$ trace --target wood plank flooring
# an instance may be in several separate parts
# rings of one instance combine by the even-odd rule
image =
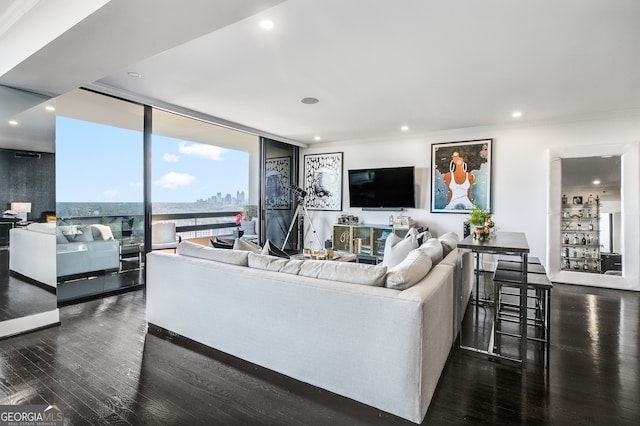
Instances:
[[[411,423],[375,409],[281,375],[216,351],[196,352],[146,333],[144,292],[136,291],[61,308],[62,326],[0,341],[0,404],[56,403],[62,410],[69,424],[191,425],[195,424],[352,425],[406,425]],[[551,367],[548,374],[534,362],[526,371],[465,354],[453,349],[424,422],[429,425],[489,424],[579,425],[636,425],[640,416],[640,294],[636,293],[556,284],[553,290]]]

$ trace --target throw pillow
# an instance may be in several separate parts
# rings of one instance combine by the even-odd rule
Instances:
[[[90,226],[84,226],[86,227],[79,228],[78,231],[79,233],[76,235],[75,240],[77,242],[87,242],[94,241],[93,235]]]
[[[229,242],[225,242],[220,240],[216,237],[212,239],[210,239],[209,244],[210,247],[222,249],[233,249],[233,244]]]
[[[424,242],[431,238],[432,238],[432,236],[427,227],[426,231],[423,227],[417,229],[413,227],[409,229],[409,230],[405,236],[405,238],[412,236],[412,235],[416,237],[418,245],[419,247]]]
[[[382,287],[385,283],[385,279],[388,267],[384,266],[344,262],[323,261],[309,260],[303,263],[300,269],[299,275],[302,276],[349,283]]]
[[[248,266],[248,258],[249,252],[214,248],[186,241],[182,241],[177,248],[177,254],[180,255],[215,261],[240,266]]]
[[[251,253],[250,251],[248,259],[248,264],[250,268],[280,272],[294,275],[298,275],[301,267],[305,260],[293,260],[285,259],[268,255]]]
[[[437,238],[433,238],[428,240],[420,246],[419,250],[425,252],[431,259],[433,265],[438,264],[443,258],[443,248],[441,243]]]
[[[410,251],[418,247],[416,236],[411,235],[403,239],[394,234],[390,234],[386,239],[382,265],[391,268],[402,262],[406,257]]]
[[[247,251],[257,253],[261,253],[262,249],[259,245],[256,244],[246,240],[242,238],[239,238],[235,240],[233,247],[234,250]]]
[[[430,272],[432,265],[431,257],[425,252],[418,249],[411,251],[401,263],[388,270],[386,278],[386,287],[399,290],[404,290],[416,284],[424,278]]]
[[[443,251],[443,257],[445,257],[452,251],[457,247],[458,239],[459,241],[458,235],[454,232],[448,232],[439,237],[438,240],[442,243]]]
[[[269,240],[267,240],[262,250],[261,254],[273,256],[281,258],[289,259],[290,257],[287,253],[277,247]]]
[[[113,240],[114,238],[111,228],[109,226],[101,224],[93,224],[95,225],[90,225],[93,233],[94,240]]]

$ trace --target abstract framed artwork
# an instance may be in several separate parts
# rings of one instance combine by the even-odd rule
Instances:
[[[286,210],[291,209],[290,174],[291,174],[291,157],[267,158],[265,162],[266,199],[265,201],[267,209],[282,210]]]
[[[338,153],[316,154],[304,155],[304,190],[307,191],[306,202],[306,207],[310,210],[319,210],[342,211],[343,152]]]
[[[483,210],[492,210],[492,151],[493,139],[474,140],[436,144],[432,144],[431,149],[431,212],[438,213],[469,213],[475,203]]]

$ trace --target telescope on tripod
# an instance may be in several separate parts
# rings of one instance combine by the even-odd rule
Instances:
[[[297,206],[289,228],[283,244],[281,249],[284,251],[286,245],[288,241],[291,234],[293,228],[297,220],[302,216],[306,215],[313,233],[318,243],[318,247],[322,247],[322,245],[309,215],[308,211],[306,207],[306,203],[305,199],[309,193],[297,185],[291,184],[289,189],[297,198]]]

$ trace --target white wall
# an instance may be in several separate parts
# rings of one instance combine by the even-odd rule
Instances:
[[[547,201],[548,151],[559,147],[613,144],[638,144],[640,140],[640,115],[620,115],[584,120],[513,127],[463,129],[418,137],[411,136],[367,141],[347,141],[315,145],[301,151],[301,155],[328,152],[344,152],[343,199],[343,210],[359,216],[367,223],[388,223],[389,212],[364,212],[360,209],[350,209],[348,205],[347,170],[357,168],[414,165],[417,169],[417,181],[419,188],[418,209],[409,209],[408,213],[421,225],[427,225],[437,234],[452,231],[462,234],[462,225],[467,216],[463,214],[434,214],[429,212],[430,170],[430,144],[478,139],[493,138],[493,218],[499,231],[525,231],[531,250],[531,255],[545,259],[547,243]],[[312,211],[310,215],[322,241],[328,238],[339,212]],[[640,191],[640,182],[630,182],[635,191]]]

